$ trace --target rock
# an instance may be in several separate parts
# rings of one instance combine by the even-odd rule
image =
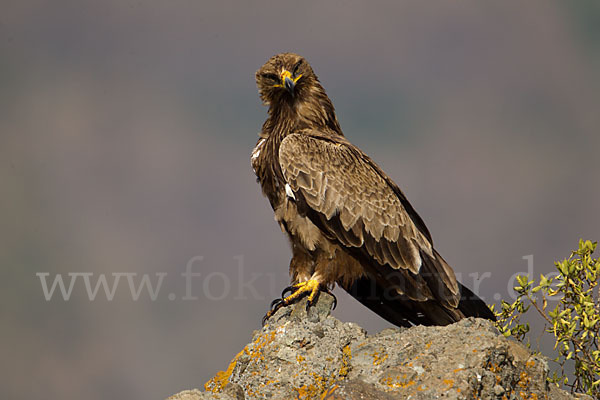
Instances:
[[[548,365],[542,357],[532,354],[522,345],[499,334],[491,322],[485,320],[470,318],[445,327],[419,327],[387,329],[371,337],[355,323],[343,323],[329,315],[333,299],[328,294],[321,294],[318,303],[306,313],[306,300],[293,306],[280,309],[235,357],[226,370],[218,373],[204,385],[206,392],[196,390],[181,392],[168,400],[185,400],[316,399],[341,400],[436,399],[582,399],[587,397],[575,397],[547,383]]]

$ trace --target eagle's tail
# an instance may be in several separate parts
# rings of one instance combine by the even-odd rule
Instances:
[[[457,307],[453,309],[446,307],[438,300],[418,301],[409,299],[404,296],[395,296],[391,297],[387,291],[373,279],[364,277],[357,280],[349,287],[345,288],[346,291],[364,305],[392,324],[408,327],[413,324],[422,325],[447,325],[467,317],[474,317],[483,318],[495,321],[495,316],[484,302],[466,287],[459,283],[461,298]]]
[[[465,317],[474,317],[488,319],[496,322],[496,317],[483,300],[482,300],[469,289],[460,283],[458,282],[461,293],[461,298],[459,303],[458,308]]]

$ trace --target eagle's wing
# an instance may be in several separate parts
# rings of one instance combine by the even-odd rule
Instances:
[[[401,275],[400,282],[396,282],[398,292],[418,301],[439,300],[448,307],[456,307],[459,301],[460,293],[454,273],[450,267],[433,248],[430,236],[423,222],[410,205],[400,190],[370,158],[342,137],[321,136],[317,131],[289,135],[282,141],[279,151],[279,161],[283,176],[295,198],[305,209],[310,218],[330,237],[349,250],[359,254],[385,276]]]

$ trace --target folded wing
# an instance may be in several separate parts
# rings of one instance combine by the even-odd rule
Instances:
[[[456,308],[460,299],[460,290],[453,271],[434,249],[429,232],[420,218],[395,183],[364,153],[341,137],[332,138],[313,131],[289,135],[282,141],[279,151],[279,163],[284,177],[301,209],[305,209],[311,220],[331,238],[358,257],[363,265],[376,275],[380,285],[392,287],[401,295],[415,301],[426,301],[437,300],[445,307]]]

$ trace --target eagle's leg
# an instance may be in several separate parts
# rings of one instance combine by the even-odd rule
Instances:
[[[337,304],[337,300],[335,296],[324,283],[316,279],[309,279],[309,280],[297,283],[288,287],[283,290],[281,298],[274,300],[271,304],[271,308],[263,318],[263,324],[282,307],[287,306],[296,302],[307,296],[308,298],[306,308],[307,310],[316,303],[321,292],[325,292],[333,296],[334,300],[332,308],[334,309]],[[289,292],[292,292],[287,296],[284,295]]]

